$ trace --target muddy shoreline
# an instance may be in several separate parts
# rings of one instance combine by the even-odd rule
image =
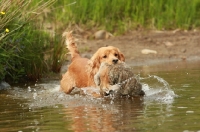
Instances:
[[[99,47],[111,45],[119,48],[125,56],[126,60],[127,63],[133,66],[150,65],[154,65],[162,63],[181,61],[193,61],[200,60],[200,31],[195,30],[191,31],[184,31],[177,29],[178,30],[168,31],[132,31],[120,36],[113,37],[108,39],[90,40],[84,39],[84,37],[80,38],[77,39],[79,49],[82,55],[86,57],[91,57]],[[156,51],[156,53],[149,53],[145,54],[141,52],[144,48],[145,49]]]

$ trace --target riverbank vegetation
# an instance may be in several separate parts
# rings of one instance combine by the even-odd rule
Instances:
[[[66,7],[58,13],[58,19],[67,24],[81,24],[89,28],[95,27],[99,28],[103,28],[109,31],[118,33],[122,33],[127,31],[127,30],[139,28],[141,27],[147,29],[152,29],[167,30],[179,28],[184,29],[190,29],[198,27],[200,24],[200,0],[194,0],[190,1],[186,0],[176,0],[178,1],[170,0],[97,0],[93,1],[87,0],[80,0],[76,1],[72,0],[66,0],[58,3],[56,3],[58,7],[62,2],[62,5],[67,5],[71,2],[71,5]]]
[[[59,72],[62,63],[65,59],[64,54],[66,53],[64,44],[63,46],[61,35],[63,31],[67,29],[73,29],[73,27],[77,26],[84,30],[97,30],[104,29],[116,35],[121,34],[130,30],[146,29],[171,30],[179,28],[188,30],[198,28],[200,25],[200,0],[194,0],[190,1],[186,0],[128,0],[70,0],[1,0],[0,3],[0,81],[5,80],[13,82],[17,82],[22,79],[37,80],[44,74],[50,72]]]
[[[5,80],[11,82],[17,82],[20,80],[25,79],[36,80],[40,78],[42,74],[52,69],[48,68],[52,62],[50,62],[50,57],[45,61],[45,53],[54,48],[56,41],[50,37],[48,33],[43,30],[42,26],[42,22],[38,20],[38,16],[42,13],[44,9],[49,7],[54,4],[54,0],[39,1],[37,0],[2,0],[0,3],[0,81]]]

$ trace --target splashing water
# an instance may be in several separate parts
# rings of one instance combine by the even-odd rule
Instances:
[[[140,77],[140,80],[142,84],[142,89],[144,90],[145,94],[146,94],[145,99],[146,102],[151,101],[158,101],[164,103],[173,103],[174,99],[177,95],[174,92],[170,87],[170,86],[167,81],[166,81],[162,78],[155,75],[149,75],[148,77],[144,78]]]
[[[53,106],[59,104],[65,105],[66,107],[75,105],[91,104],[93,105],[102,103],[103,99],[98,98],[98,99],[90,95],[87,91],[88,89],[93,91],[94,92],[99,93],[99,90],[96,88],[81,88],[84,93],[86,93],[86,97],[78,93],[72,94],[70,95],[66,94],[59,90],[60,87],[59,82],[51,81],[50,82],[42,83],[38,84],[34,86],[29,86],[25,89],[19,88],[14,88],[14,90],[11,90],[11,93],[14,93],[15,97],[28,99],[30,101],[29,106],[32,107],[36,107]],[[137,78],[139,79],[143,89],[145,93],[144,102],[152,102],[157,101],[163,103],[170,104],[168,103],[173,103],[174,97],[177,97],[176,96],[173,90],[171,90],[169,84],[162,78],[154,75],[150,75],[147,77],[143,78],[138,76]]]

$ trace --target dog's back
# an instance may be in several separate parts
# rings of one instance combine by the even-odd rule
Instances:
[[[89,74],[85,71],[87,71],[87,67],[89,59],[81,57],[79,53],[78,49],[73,36],[72,33],[73,32],[65,32],[64,31],[63,36],[65,40],[65,43],[67,47],[68,51],[69,49],[69,54],[71,54],[71,63],[68,67],[68,68],[67,72],[63,75],[61,82],[61,90],[65,92],[66,93],[70,93],[73,89],[75,87],[85,87],[94,85],[94,84],[91,80]]]

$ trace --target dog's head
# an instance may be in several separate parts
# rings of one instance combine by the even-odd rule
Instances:
[[[91,59],[92,61],[100,66],[101,63],[104,62],[111,65],[114,64],[120,63],[125,61],[124,55],[121,52],[118,48],[111,46],[107,46],[109,47],[102,47],[98,49],[96,53],[95,53]]]
[[[125,61],[125,58],[123,54],[118,48],[111,46],[106,46],[108,47],[103,47],[99,48],[95,54],[94,54],[90,60],[89,64],[95,74],[97,72],[101,64],[102,62],[103,64],[103,62],[108,64],[111,65],[120,63]]]

